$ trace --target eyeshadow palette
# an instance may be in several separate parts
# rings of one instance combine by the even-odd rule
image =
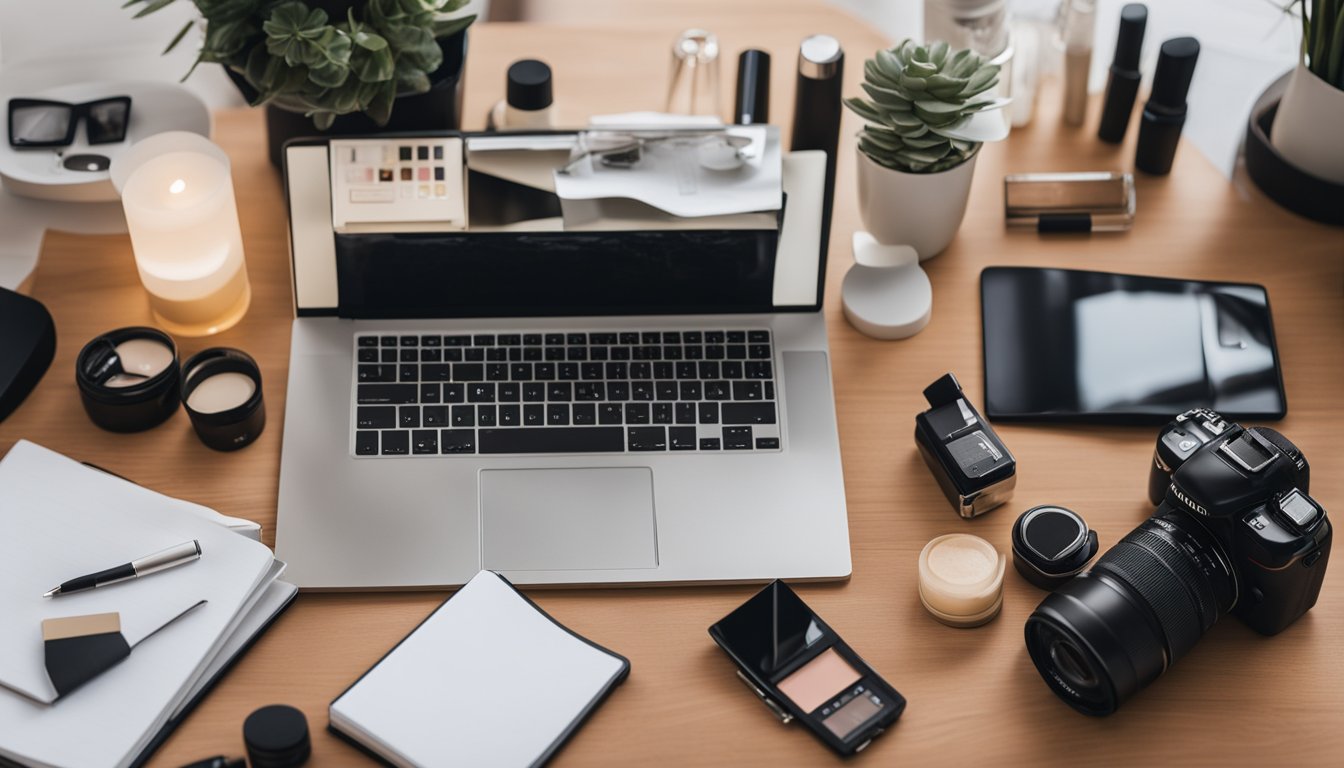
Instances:
[[[870,667],[783,582],[775,581],[709,629],[710,635],[738,665],[738,674],[783,722],[800,721],[833,750],[844,756],[861,751],[898,719],[907,701]]]
[[[416,231],[449,231],[465,229],[467,221],[461,138],[409,137],[400,139],[352,139],[331,141],[329,147],[331,167],[333,228],[339,232]]]

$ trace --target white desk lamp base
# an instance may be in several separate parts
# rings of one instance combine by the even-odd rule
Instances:
[[[853,237],[854,263],[842,281],[842,300],[845,315],[850,324],[862,333],[875,339],[890,340],[907,338],[921,331],[930,321],[932,305],[931,285],[927,275],[919,264],[919,257],[914,248],[904,245],[886,246],[879,243],[867,232],[859,231]]]

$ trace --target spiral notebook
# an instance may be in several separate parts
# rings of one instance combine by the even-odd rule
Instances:
[[[630,662],[561,626],[495,572],[481,571],[442,605],[329,706],[329,729],[392,766],[471,766],[481,768],[543,765],[628,674]]]

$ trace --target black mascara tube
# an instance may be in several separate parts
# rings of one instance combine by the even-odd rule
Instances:
[[[1147,19],[1147,7],[1140,3],[1125,4],[1122,10],[1118,37],[1112,65],[1109,70],[1109,76],[1098,133],[1100,140],[1110,143],[1119,143],[1123,141],[1141,80],[1140,68],[1141,50]]]
[[[1149,100],[1143,109],[1134,167],[1149,174],[1164,175],[1170,172],[1187,112],[1186,99],[1193,75],[1200,48],[1198,41],[1193,36],[1168,39],[1162,44]]]
[[[841,101],[844,55],[837,39],[831,36],[819,34],[805,38],[800,45],[792,128],[791,151],[806,150],[824,150],[827,154],[826,175],[824,197],[824,216],[829,220],[833,197],[836,162],[842,107]]]
[[[768,123],[769,117],[770,57],[767,52],[750,48],[739,55],[734,114],[734,124],[761,124]]]

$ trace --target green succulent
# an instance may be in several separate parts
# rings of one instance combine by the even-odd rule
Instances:
[[[998,83],[999,68],[968,49],[952,52],[944,41],[921,46],[908,39],[890,49],[877,51],[875,58],[865,61],[863,89],[871,99],[849,98],[844,103],[867,122],[859,139],[859,149],[874,161],[889,168],[911,173],[933,173],[950,169],[974,157],[981,143],[957,137],[975,113],[1001,106],[1003,102],[989,97],[978,98]]]
[[[345,9],[344,18],[331,19],[324,7],[313,7],[302,0],[192,0],[204,21],[187,23],[168,45],[165,54],[175,48],[195,25],[203,23],[204,37],[196,63],[219,63],[246,80],[257,93],[253,106],[268,103],[310,116],[318,129],[327,129],[338,115],[363,111],[379,125],[387,124],[397,95],[426,92],[431,86],[429,75],[442,65],[443,53],[436,41],[466,28],[475,16],[443,20],[439,15],[460,9],[469,0],[314,0],[313,5]],[[124,7],[141,6],[135,17],[145,16],[171,4],[174,0],[126,0]]]
[[[1311,71],[1323,80],[1336,88],[1344,90],[1344,0],[1290,0],[1285,7],[1285,11],[1296,5],[1300,6],[1300,15],[1303,32],[1302,50],[1304,62]]]

